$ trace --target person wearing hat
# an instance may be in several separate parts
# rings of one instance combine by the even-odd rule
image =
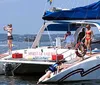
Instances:
[[[6,32],[7,30],[7,36],[8,42],[9,54],[11,54],[12,48],[12,42],[13,38],[12,33],[13,27],[12,29],[12,24],[8,24],[8,25],[3,27]]]

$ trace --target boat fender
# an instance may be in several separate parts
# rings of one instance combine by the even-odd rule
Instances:
[[[76,52],[75,50],[75,52],[78,57],[84,57],[87,51],[87,48],[84,43],[78,42],[75,47]]]

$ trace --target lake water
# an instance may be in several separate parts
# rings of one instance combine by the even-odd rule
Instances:
[[[39,76],[7,76],[1,75],[0,78],[0,85],[36,85],[37,79],[38,81]],[[72,82],[66,83],[60,84],[62,83],[58,84],[38,84],[41,85],[100,85],[100,81],[95,82],[95,81],[88,82],[84,81],[85,82],[78,82],[70,83]]]
[[[8,76],[0,75],[0,85],[32,85],[36,84],[36,82],[37,80],[35,79],[39,79],[35,76]]]
[[[36,85],[36,83],[41,76],[37,75],[39,76],[35,75],[29,76],[24,75],[16,76],[18,75],[14,76],[10,76],[0,75],[0,85]],[[32,42],[21,42],[23,41],[19,42],[17,41],[13,41],[13,50],[18,49],[26,48],[30,48],[32,44]],[[71,82],[63,84],[61,85],[100,85],[100,82],[96,82],[92,81],[93,82],[77,82],[71,83]],[[0,41],[0,53],[7,52],[8,50],[7,42],[5,41]],[[99,48],[100,46],[99,47],[100,44],[98,44]],[[52,85],[54,85],[53,84],[49,84],[50,85]],[[55,85],[59,85],[58,84],[54,84]],[[47,84],[45,84],[43,85],[47,85]],[[42,85],[41,83],[40,85]]]
[[[25,75],[21,76],[8,76],[0,75],[0,85],[36,85],[37,79],[38,81],[39,76],[23,76]],[[95,81],[88,82],[84,81],[82,82],[78,82],[70,83],[72,82],[66,83],[60,84],[62,83],[58,84],[38,84],[41,85],[100,85],[100,81],[95,82]]]

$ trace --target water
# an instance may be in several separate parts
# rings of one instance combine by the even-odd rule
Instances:
[[[32,44],[32,42],[19,42],[13,41],[13,48],[12,49],[14,50],[27,48],[31,48]],[[6,41],[2,42],[0,42],[0,53],[3,53],[8,51],[8,46]]]
[[[0,85],[36,85],[36,83],[41,76],[37,75],[39,76],[35,75],[29,76],[23,75],[17,76],[19,75],[11,76],[0,75]],[[25,42],[20,40],[16,41],[18,40],[14,40],[13,43],[13,50],[18,49],[30,48],[32,44],[32,42]],[[92,82],[78,82],[70,83],[72,82],[61,84],[64,85],[100,85],[100,82],[90,81]],[[0,44],[0,53],[3,53],[8,51],[7,41],[6,40],[2,41],[1,39]],[[100,45],[99,47],[100,44],[97,44],[97,45],[99,48],[100,50]],[[42,45],[45,43],[43,42],[40,44]],[[54,84],[50,84],[48,85],[52,85]],[[57,85],[59,84],[55,84],[53,85]],[[43,84],[46,85],[48,84]],[[48,42],[47,44],[49,44]]]
[[[0,78],[0,85],[36,85],[37,79],[38,81],[39,76],[5,76],[1,75]],[[100,81],[87,81],[89,82],[85,81],[81,81],[83,82],[73,82],[75,83],[71,82],[73,83],[69,82],[67,83],[63,83],[61,84],[62,83],[58,84],[38,84],[41,85],[100,85]]]
[[[35,85],[38,78],[37,76],[7,76],[1,75],[0,78],[0,85]]]

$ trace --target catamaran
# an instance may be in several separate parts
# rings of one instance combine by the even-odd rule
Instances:
[[[44,75],[39,79],[38,83],[58,83],[67,82],[71,81],[69,82],[80,81],[85,81],[100,80],[100,74],[99,76],[100,66],[100,50],[99,46],[100,44],[98,44],[97,47],[92,48],[92,55],[88,55],[88,50],[84,56],[83,55],[84,60],[68,67],[59,72],[54,73],[48,77],[47,78],[43,78],[46,76]],[[83,7],[72,8],[74,9],[68,10],[63,10],[57,11],[59,10],[55,11],[57,10],[51,11],[46,11],[43,17],[44,20],[54,21],[55,22],[62,23],[66,23],[73,24],[71,25],[78,27],[76,26],[80,26],[78,25],[83,26],[77,29],[76,27],[75,32],[74,36],[76,41],[77,39],[77,35],[80,31],[82,28],[82,27],[86,26],[86,24],[90,24],[91,27],[95,29],[98,29],[99,33],[100,31],[100,23],[98,22],[92,21],[95,20],[100,19],[100,12],[99,14],[100,6],[100,1],[97,2]],[[73,56],[71,60],[71,61],[75,59],[77,55],[79,57],[75,52],[76,52],[74,48],[74,50]],[[63,63],[67,65],[70,60],[66,60],[68,61],[65,63]],[[94,42],[94,45],[92,43],[92,47],[96,44]],[[70,28],[71,32],[73,29],[74,28]],[[69,51],[72,51],[73,49],[69,49]],[[71,62],[72,65],[75,62]],[[69,54],[68,50],[67,53],[68,54]],[[63,29],[64,30],[62,27],[61,30]],[[72,20],[74,21],[71,21]],[[91,21],[88,21],[89,20]]]
[[[86,15],[85,13],[86,13],[85,8],[91,8],[91,10],[93,5],[93,9],[96,4],[97,8],[99,6],[98,3],[100,3],[100,2],[98,2],[91,5],[84,7],[74,9],[70,10],[54,10],[45,12],[45,14],[43,17],[43,19],[46,21],[40,29],[32,45],[32,48],[24,49],[14,50],[11,55],[9,55],[6,53],[2,54],[0,60],[1,67],[0,68],[0,74],[4,74],[10,72],[13,74],[20,73],[18,74],[31,73],[36,73],[44,72],[48,67],[50,65],[54,64],[56,61],[61,60],[65,61],[68,63],[74,62],[77,56],[79,56],[76,54],[76,50],[73,46],[72,49],[66,48],[64,42],[63,43],[64,39],[63,36],[59,36],[57,33],[55,40],[53,40],[48,31],[50,30],[51,32],[54,31],[66,31],[74,31],[74,36],[75,40],[74,44],[77,44],[77,37],[79,32],[81,31],[82,27],[86,25],[86,24],[90,24],[95,30],[97,28],[98,31],[100,31],[100,23],[92,21],[84,21],[81,19],[98,19],[100,18],[98,12],[98,11],[94,9],[95,12],[97,12],[97,13],[92,12],[91,11],[87,14],[87,16],[83,17],[83,15]],[[85,60],[77,65],[76,65],[72,67],[74,68],[70,67],[71,71],[69,70],[70,73],[72,71],[78,67],[80,70],[79,66],[83,65],[82,69],[87,69],[87,70],[91,68],[95,65],[96,66],[100,65],[99,64],[99,62],[97,62],[98,61],[100,56],[99,49],[95,47],[94,46],[94,50],[93,59],[92,57],[90,58],[86,61]],[[44,31],[47,31],[49,35],[50,43],[50,45],[43,46],[39,46],[41,40],[40,40],[42,36]],[[64,76],[65,74],[62,72],[61,72],[48,79],[48,82],[52,81],[51,80],[55,82],[57,81],[56,78],[60,78],[59,79]],[[90,57],[87,53],[84,57],[84,59]],[[91,65],[92,64],[90,63],[94,62],[95,61],[96,63],[93,65]],[[74,11],[74,14],[71,14],[70,13],[72,11]],[[82,10],[80,11],[79,9],[83,9],[84,11],[84,14],[83,12]],[[9,70],[5,70],[8,69],[11,67],[13,68]],[[75,10],[79,11],[81,12],[75,12]],[[86,64],[91,64],[88,66],[88,68]],[[77,80],[82,78],[79,77]],[[66,14],[69,14],[69,15],[66,16]],[[59,74],[59,77],[56,76]],[[91,13],[91,16],[89,16],[90,14]],[[68,69],[64,70],[67,71],[67,70]],[[82,14],[79,13],[81,13],[82,11]],[[67,11],[68,13],[66,13]],[[69,16],[71,15],[71,17]],[[3,67],[4,69],[2,69]],[[61,76],[62,74],[63,76]],[[80,14],[77,14],[78,13]],[[88,80],[88,77],[87,78]]]

